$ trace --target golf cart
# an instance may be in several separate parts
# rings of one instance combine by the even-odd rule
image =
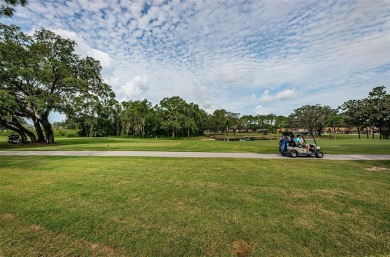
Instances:
[[[281,154],[290,157],[295,158],[298,156],[314,156],[318,158],[322,158],[324,155],[320,148],[317,144],[312,133],[307,134],[310,135],[305,139],[304,135],[301,134],[302,138],[302,139],[305,145],[309,145],[308,149],[302,144],[297,144],[294,140],[294,133],[292,132],[284,132],[282,138],[279,143],[279,150]]]
[[[9,134],[8,140],[8,144],[17,144],[21,143],[21,139],[19,135],[17,134],[11,134],[10,136]]]

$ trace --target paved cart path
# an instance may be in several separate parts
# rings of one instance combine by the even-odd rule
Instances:
[[[268,154],[246,153],[223,153],[201,152],[170,152],[148,151],[0,151],[0,156],[129,156],[157,157],[202,158],[241,158],[264,159],[280,159],[284,158],[293,159],[277,154]],[[353,154],[349,155],[339,154],[325,154],[323,159],[328,160],[390,160],[390,155],[379,154],[373,155],[369,155]],[[295,159],[318,159],[314,157],[298,157]]]

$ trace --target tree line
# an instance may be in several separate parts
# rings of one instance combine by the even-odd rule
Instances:
[[[273,114],[265,115],[242,115],[222,109],[216,110],[210,115],[196,104],[186,102],[178,96],[164,98],[160,103],[154,106],[146,99],[137,101],[127,101],[119,104],[114,99],[108,107],[101,106],[87,116],[83,113],[83,119],[69,119],[60,125],[70,128],[82,128],[79,135],[84,136],[132,135],[140,137],[162,135],[176,137],[204,135],[206,131],[210,133],[226,134],[240,132],[247,132],[275,133],[279,131],[298,130],[304,130],[310,133],[320,135],[324,132],[331,132],[335,135],[338,128],[348,128],[352,131],[356,129],[360,137],[360,133],[364,128],[367,133],[371,129],[374,138],[374,132],[378,130],[380,138],[389,139],[390,129],[389,115],[390,109],[390,95],[386,93],[385,86],[373,88],[366,99],[358,100],[350,100],[334,110],[330,106],[314,105],[306,105],[296,109],[287,117]],[[356,111],[356,103],[360,104],[360,111]]]
[[[373,139],[376,130],[378,131],[381,139],[389,139],[390,133],[390,94],[387,93],[384,86],[380,86],[372,89],[366,98],[358,100],[349,100],[335,110],[328,106],[314,105],[307,105],[297,109],[288,117],[288,123],[290,128],[303,128],[315,134],[321,135],[325,128],[326,127],[331,128],[335,135],[336,128],[345,127],[351,127],[356,128],[360,139],[362,129],[365,129],[368,139],[368,131],[371,130]]]
[[[273,115],[242,115],[222,109],[216,110],[213,114],[209,114],[194,103],[188,103],[178,96],[164,98],[155,107],[147,100],[118,102],[111,87],[103,81],[100,62],[90,57],[83,58],[75,53],[75,41],[63,38],[48,30],[42,29],[31,35],[24,34],[17,26],[0,24],[0,128],[9,129],[20,134],[23,142],[38,142],[55,143],[53,127],[49,120],[49,114],[55,112],[64,113],[67,118],[63,125],[69,128],[78,129],[81,136],[94,137],[94,136],[129,135],[142,137],[157,135],[165,135],[170,137],[203,135],[207,130],[219,133],[235,133],[240,130],[245,131],[266,131],[275,132],[279,129],[304,129],[314,133],[321,134],[325,127],[353,126],[359,129],[365,127],[378,128],[382,138],[389,138],[389,96],[383,87],[375,87],[366,99],[348,101],[335,111],[328,106],[314,105],[307,105],[294,110],[288,117]]]
[[[223,109],[219,109],[210,115],[196,104],[187,102],[178,96],[164,98],[157,104],[153,106],[148,100],[129,101],[125,101],[121,103],[114,101],[108,106],[104,106],[98,102],[94,109],[89,109],[88,113],[84,112],[80,112],[81,115],[68,117],[66,121],[60,123],[56,123],[56,127],[62,127],[70,129],[79,129],[79,136],[108,136],[112,135],[119,136],[135,136],[140,137],[161,135],[172,137],[190,137],[202,135],[206,132],[220,134],[224,134],[235,133],[239,130],[246,132],[270,130],[275,132],[279,128],[287,126],[287,118],[283,116],[277,116],[273,114],[267,115],[246,115],[242,116],[238,113],[229,112]]]

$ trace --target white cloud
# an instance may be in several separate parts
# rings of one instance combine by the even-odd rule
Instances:
[[[269,102],[273,100],[273,96],[272,98],[269,94],[269,90],[265,90],[261,96],[260,99],[261,102]]]
[[[269,90],[265,90],[261,96],[260,98],[260,102],[267,103],[265,102],[270,102],[276,100],[281,101],[279,100],[283,100],[292,99],[294,96],[294,91],[290,89],[287,89],[278,93],[274,96],[270,95],[270,91]]]
[[[273,113],[273,112],[272,108],[263,107],[262,105],[257,105],[255,108],[255,113],[258,115],[267,115]]]
[[[294,96],[294,91],[289,89],[288,89],[286,90],[285,90],[276,94],[275,99],[280,100],[292,99]]]
[[[100,50],[92,48],[82,37],[78,36],[76,32],[69,31],[62,29],[48,29],[64,38],[67,38],[75,41],[77,45],[76,44],[75,50],[82,56],[89,56],[95,59],[100,61],[101,66],[104,68],[109,68],[113,62],[113,58],[110,57],[110,55]]]
[[[352,98],[356,99],[365,98],[372,87],[381,85],[390,86],[390,25],[389,21],[390,7],[388,0],[378,0],[373,3],[367,0],[345,1],[291,1],[287,0],[271,1],[266,0],[248,1],[225,0],[221,1],[178,0],[174,1],[153,0],[115,1],[82,0],[54,1],[35,0],[25,7],[18,8],[10,23],[19,25],[28,32],[33,27],[54,28],[59,35],[74,39],[78,43],[77,52],[84,56],[88,55],[100,60],[103,67],[103,74],[111,84],[119,99],[124,96],[129,97],[141,96],[155,103],[166,97],[177,95],[188,101],[193,101],[208,110],[221,109],[248,114],[259,112],[285,113],[306,104],[318,104],[338,105]],[[298,101],[294,95],[301,92],[305,97]],[[150,8],[147,13],[141,13],[146,3]],[[141,74],[145,74],[149,79],[145,83]],[[347,94],[353,89],[354,95]],[[252,94],[260,95],[253,99]],[[154,88],[149,91],[145,87]]]
[[[200,85],[199,81],[194,81],[193,84],[193,93],[196,103],[207,112],[210,113],[211,113],[216,110],[215,109],[213,106],[213,99],[210,97],[208,89],[205,87]]]
[[[136,76],[129,82],[121,86],[121,90],[122,94],[118,97],[126,97],[129,99],[128,100],[133,97],[139,96],[149,90],[148,82],[148,78],[145,76]]]

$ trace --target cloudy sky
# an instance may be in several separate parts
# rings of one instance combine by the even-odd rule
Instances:
[[[104,79],[112,86],[119,101],[146,99],[156,104],[165,97],[179,96],[188,102],[196,103],[209,112],[221,108],[242,114],[267,114],[288,115],[295,109],[307,104],[322,104],[336,108],[347,100],[365,98],[373,87],[384,85],[390,92],[390,0],[222,0],[75,0],[59,1],[29,0],[29,6],[18,8],[12,19],[1,18],[0,22],[18,25],[27,33],[43,27],[77,42],[77,52],[83,56],[91,56],[101,61]]]

